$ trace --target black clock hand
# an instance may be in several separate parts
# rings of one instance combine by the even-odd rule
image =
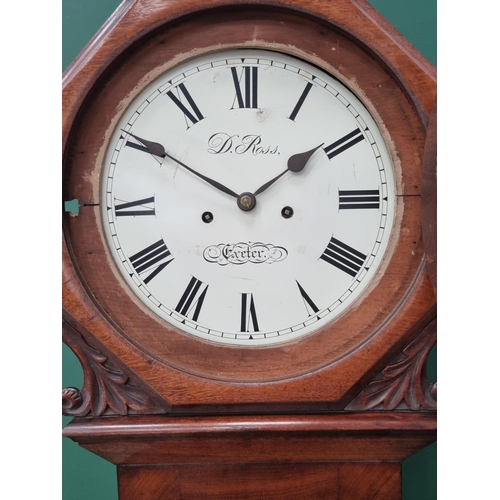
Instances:
[[[135,135],[130,132],[120,129],[125,133],[129,135],[139,141],[146,149],[150,154],[164,158],[166,154],[165,148],[159,143],[146,140]]]
[[[292,155],[289,159],[287,163],[287,169],[263,185],[255,191],[254,196],[260,194],[267,189],[285,174],[289,171],[297,173],[303,170],[307,164],[309,160],[316,150],[320,148],[324,143],[323,143],[310,150],[305,152]]]
[[[311,150],[293,155],[289,159],[287,165],[289,170],[293,172],[299,172],[303,170],[307,164],[309,160],[316,150],[318,150],[325,143],[321,143],[321,144]]]
[[[174,157],[168,154],[165,149],[161,144],[143,139],[122,129],[121,130],[142,143],[149,153],[164,158],[166,157],[177,163],[189,171],[214,187],[227,194],[238,199],[240,195],[236,194],[236,193],[220,183],[196,171]]]
[[[256,196],[260,194],[267,189],[286,173],[288,172],[288,169],[286,169],[277,176],[272,179],[263,185],[255,191],[254,196]]]
[[[221,191],[227,194],[236,198],[239,198],[239,195],[225,186],[218,182],[212,179],[207,177],[200,173],[192,169],[183,163],[179,160],[173,157],[167,153],[165,153],[165,157],[167,157],[185,168],[211,185]]]

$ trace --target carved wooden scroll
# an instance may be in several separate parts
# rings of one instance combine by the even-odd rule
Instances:
[[[427,377],[425,368],[428,355],[436,340],[436,319],[426,327],[423,332],[404,349],[400,355],[379,374],[345,409],[350,410],[433,410],[437,409],[437,383],[430,383]]]
[[[75,325],[76,321],[67,311],[63,310],[63,340],[72,350],[78,358],[82,366],[84,374],[84,382],[81,390],[71,387],[63,389],[62,396],[63,414],[69,416],[90,416],[140,414],[158,414],[167,412],[167,405],[157,402],[145,389],[142,382],[139,382],[129,369],[122,367],[119,360],[111,360],[110,354],[104,354],[104,349],[96,345],[92,335],[81,325]]]

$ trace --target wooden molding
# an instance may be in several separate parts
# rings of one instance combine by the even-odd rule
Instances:
[[[402,412],[373,412],[355,413],[347,413],[324,415],[298,415],[196,416],[190,417],[158,416],[111,417],[104,419],[75,419],[62,433],[96,454],[117,465],[185,463],[258,463],[288,461],[306,462],[341,461],[402,460],[435,440],[436,432],[435,414],[410,414]]]

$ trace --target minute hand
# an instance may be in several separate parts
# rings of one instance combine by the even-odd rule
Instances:
[[[165,152],[164,156],[168,158],[182,166],[214,187],[223,192],[227,194],[236,198],[240,196],[230,189],[218,182],[194,170],[179,160],[173,157]]]
[[[122,129],[126,133],[141,143],[142,143],[149,153],[163,158],[167,157],[180,165],[209,184],[221,191],[238,199],[239,195],[220,183],[204,175],[191,168],[166,152],[164,146],[156,142],[146,140]]]
[[[267,189],[285,174],[289,171],[297,173],[303,170],[307,164],[309,160],[316,150],[320,148],[324,143],[323,143],[310,150],[305,152],[292,155],[289,159],[287,163],[287,169],[282,172],[278,175],[263,185],[255,191],[254,196],[256,196],[261,193]]]

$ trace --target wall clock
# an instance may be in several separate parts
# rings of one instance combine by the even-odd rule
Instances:
[[[243,464],[267,494],[273,472],[283,475],[291,456],[297,470],[332,479],[304,498],[320,498],[336,484],[353,498],[364,498],[363,486],[353,486],[349,477],[360,472],[358,461],[380,478],[380,470],[366,464],[376,459],[391,478],[374,498],[399,498],[399,469],[392,464],[432,441],[435,430],[435,387],[427,383],[421,371],[435,332],[435,294],[426,267],[425,243],[421,237],[421,177],[428,125],[435,99],[434,69],[365,4],[345,1],[334,7],[312,2],[190,2],[123,2],[98,38],[65,74],[64,99],[64,322],[65,340],[81,359],[86,376],[83,391],[66,389],[63,398],[66,413],[77,417],[64,433],[119,466],[120,498],[138,498],[138,475],[152,474],[151,489],[174,485],[168,478],[174,469],[179,498],[191,498],[187,491],[195,486],[187,477],[212,477],[214,499],[227,487],[214,478],[229,473],[238,478]],[[379,426],[405,438],[386,440],[377,454],[369,447],[381,441]],[[246,438],[256,444],[253,453],[235,452]],[[404,377],[392,377],[391,373],[404,359]],[[200,449],[221,451],[200,459]],[[396,410],[412,410],[402,421]],[[193,452],[204,465],[192,464]],[[136,464],[156,466],[146,472]],[[286,436],[287,447],[276,445]]]

